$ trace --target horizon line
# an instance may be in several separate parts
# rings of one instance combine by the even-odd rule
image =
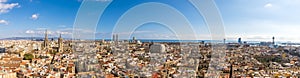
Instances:
[[[18,39],[21,40],[29,40],[31,38],[39,38],[43,39],[45,37],[9,37],[5,38],[0,38],[0,40],[15,40],[13,39],[8,39],[11,38],[28,38],[26,39]],[[151,38],[152,39],[148,38],[140,38],[135,40],[181,40],[179,39],[168,39],[160,38],[162,39],[156,38],[157,39]],[[284,40],[286,41],[282,40],[278,40],[274,42],[279,43],[300,43],[300,41],[292,41]],[[270,40],[244,40],[246,41],[242,41],[245,42],[273,42]],[[222,41],[223,43],[223,40],[219,40],[203,39],[192,39],[190,40],[197,41]],[[76,39],[79,40],[104,40],[102,39],[107,40],[112,40],[112,38],[97,38],[93,39]],[[227,41],[227,38],[225,42],[238,42],[238,40],[232,39],[228,39]],[[74,38],[64,37],[66,38],[62,37],[63,38],[68,40],[72,40]],[[118,40],[132,40],[132,38],[127,39],[122,38],[120,39]],[[189,39],[180,39],[184,41],[189,41]],[[47,39],[55,38],[60,38],[58,37],[50,37]],[[53,39],[55,40],[57,39]]]

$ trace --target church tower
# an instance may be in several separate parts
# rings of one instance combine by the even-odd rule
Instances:
[[[58,39],[58,52],[63,52],[63,39],[61,35],[61,33]]]
[[[48,49],[49,44],[48,35],[48,31],[46,29],[45,34],[43,46],[44,49]]]

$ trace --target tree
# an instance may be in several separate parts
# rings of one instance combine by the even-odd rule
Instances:
[[[50,52],[50,54],[54,55],[59,52],[53,50],[53,51]]]
[[[34,58],[33,54],[26,53],[28,54],[24,54],[24,58],[22,59],[27,60],[32,60]]]

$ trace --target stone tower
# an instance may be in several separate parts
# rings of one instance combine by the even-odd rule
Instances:
[[[61,33],[58,39],[58,52],[63,52],[63,39],[61,35]]]
[[[43,46],[44,49],[48,49],[49,44],[48,35],[48,31],[46,29],[45,34]]]

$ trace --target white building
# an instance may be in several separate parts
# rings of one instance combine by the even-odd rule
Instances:
[[[17,78],[17,74],[12,72],[8,73],[0,73],[0,78]]]

